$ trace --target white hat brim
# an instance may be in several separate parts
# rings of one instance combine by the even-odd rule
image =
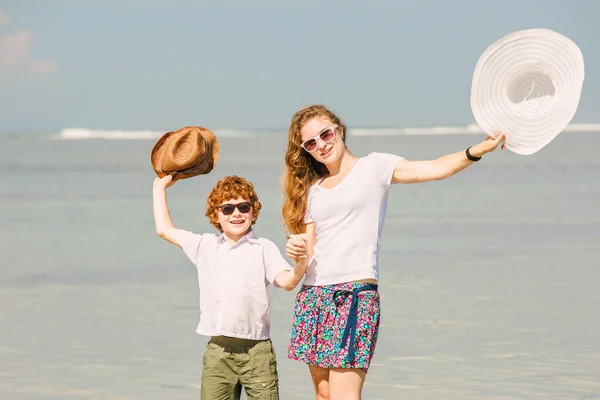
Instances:
[[[507,136],[505,144],[508,149],[518,154],[529,155],[538,151],[549,143],[569,124],[578,107],[584,79],[584,65],[582,53],[576,44],[566,37],[556,32],[545,29],[530,29],[512,33],[493,43],[481,56],[476,65],[471,86],[471,108],[476,121],[483,131],[494,138],[500,132],[505,132]]]

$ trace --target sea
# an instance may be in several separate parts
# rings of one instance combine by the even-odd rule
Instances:
[[[446,180],[392,187],[380,245],[380,285],[382,317],[377,348],[363,389],[364,400],[553,400],[600,399],[600,132],[575,131],[562,133],[536,154],[525,156],[498,149],[464,171]],[[100,131],[69,129],[53,133],[1,133],[0,139],[0,399],[182,400],[199,398],[203,353],[207,338],[194,333],[199,319],[197,271],[180,250],[158,237],[154,230],[151,195],[154,176],[149,154],[161,131]],[[220,159],[212,173],[180,181],[167,190],[171,214],[176,227],[199,232],[216,232],[204,216],[206,197],[217,180],[227,175],[241,175],[253,182],[263,205],[256,229],[257,234],[273,240],[284,252],[285,236],[281,219],[281,183],[287,134],[284,130],[219,130]],[[346,144],[358,158],[373,152],[393,153],[411,159],[429,159],[462,150],[484,138],[475,128],[451,130],[357,130],[350,133]],[[296,289],[290,292],[271,287],[272,338],[277,355],[281,400],[315,399],[307,366],[286,358]]]

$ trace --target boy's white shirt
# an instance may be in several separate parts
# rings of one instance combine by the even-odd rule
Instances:
[[[293,269],[283,257],[278,247],[269,239],[256,237],[254,231],[251,230],[235,244],[230,244],[222,233],[218,236],[214,234],[198,234],[187,231],[181,231],[180,244],[184,252],[197,268],[200,295],[200,319],[196,332],[202,335],[211,336],[219,335],[256,340],[270,339],[270,308],[267,290],[268,284],[275,284],[274,279],[281,271]]]

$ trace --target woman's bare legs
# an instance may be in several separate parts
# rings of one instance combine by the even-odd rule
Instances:
[[[330,369],[309,365],[309,368],[315,390],[317,400],[361,400],[362,389],[366,376],[366,372],[361,369],[344,369],[338,368]]]
[[[309,365],[309,368],[315,390],[317,400],[330,400],[329,381],[329,369],[316,366]]]
[[[329,400],[360,400],[363,386],[366,376],[366,372],[361,369],[350,369],[352,368],[345,369],[335,368],[329,370],[329,384],[330,396]]]

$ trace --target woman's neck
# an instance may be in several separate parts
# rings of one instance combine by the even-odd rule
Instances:
[[[328,176],[335,176],[346,171],[351,168],[357,158],[353,156],[345,149],[345,150],[341,157],[335,162],[331,164],[326,164],[326,168],[328,169]]]

